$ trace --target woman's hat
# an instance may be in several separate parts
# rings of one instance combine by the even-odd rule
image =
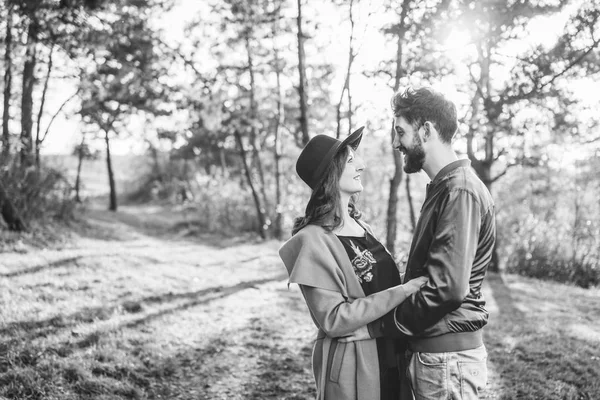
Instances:
[[[347,146],[351,146],[355,150],[359,145],[362,138],[363,126],[355,131],[342,141],[326,135],[316,135],[308,142],[299,155],[296,165],[296,170],[301,179],[313,190],[321,179],[323,174],[335,156],[339,151]]]

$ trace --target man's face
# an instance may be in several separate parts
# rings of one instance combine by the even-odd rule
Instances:
[[[393,147],[405,155],[404,171],[407,173],[414,173],[421,170],[425,161],[425,153],[423,147],[423,143],[419,135],[418,129],[414,129],[412,125],[408,123],[404,117],[401,116],[394,119],[394,133]]]

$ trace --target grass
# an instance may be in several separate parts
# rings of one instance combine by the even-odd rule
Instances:
[[[487,295],[492,313],[491,322],[485,331],[490,363],[497,377],[490,391],[490,398],[509,399],[577,399],[588,400],[600,398],[600,293],[598,289],[587,289],[512,275],[490,277]]]
[[[315,394],[310,366],[311,344],[315,331],[298,288],[287,289],[284,269],[277,256],[277,242],[174,235],[172,227],[181,221],[175,214],[125,207],[118,213],[90,210],[88,225],[64,247],[5,252],[0,258],[0,399],[283,399],[292,400],[313,399]],[[486,399],[600,399],[600,290],[585,289],[511,275],[489,276],[484,290],[492,316],[485,334],[489,353],[490,383]]]

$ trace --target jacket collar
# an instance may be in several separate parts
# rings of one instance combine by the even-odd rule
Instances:
[[[447,165],[440,170],[436,175],[430,184],[434,185],[441,181],[453,171],[459,168],[464,167],[470,167],[471,163],[470,159],[461,159],[452,162]]]

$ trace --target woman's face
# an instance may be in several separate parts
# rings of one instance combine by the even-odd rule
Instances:
[[[349,147],[348,154],[343,172],[342,173],[339,180],[339,185],[340,193],[345,194],[353,195],[353,194],[362,192],[363,188],[361,181],[361,173],[365,168],[365,164],[361,158],[357,156],[353,149]]]

